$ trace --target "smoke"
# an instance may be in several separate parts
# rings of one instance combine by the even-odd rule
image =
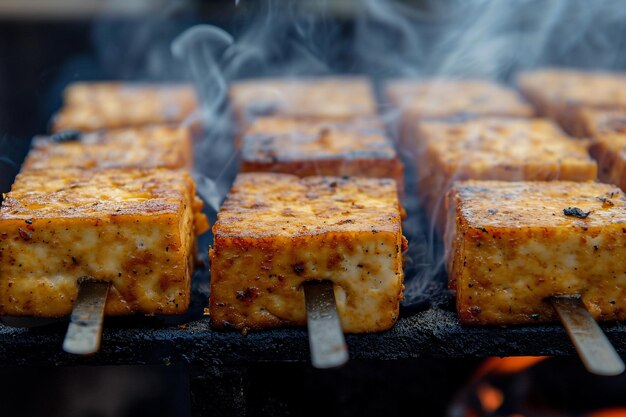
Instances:
[[[242,78],[275,76],[290,77],[335,74],[363,74],[369,76],[377,86],[389,78],[442,76],[459,78],[478,77],[507,82],[520,70],[546,66],[568,66],[584,68],[624,69],[626,65],[625,43],[626,37],[626,8],[622,2],[606,0],[512,0],[508,1],[462,0],[384,1],[380,0],[315,2],[266,0],[259,2],[233,2],[231,21],[222,28],[204,24],[181,30],[157,20],[130,31],[101,28],[95,32],[97,39],[104,40],[101,52],[103,62],[119,62],[122,56],[127,63],[121,78],[137,74],[159,79],[192,77],[203,109],[186,123],[202,120],[206,132],[195,144],[198,191],[215,211],[224,197],[236,172],[237,162],[233,145],[233,128],[225,100],[228,84]],[[411,214],[404,225],[410,246],[406,271],[406,305],[421,303],[444,284],[440,242],[429,223],[419,211],[415,197],[415,175],[409,165],[407,177],[407,206]],[[166,15],[181,13],[176,2],[172,2],[162,11]],[[383,106],[381,116],[388,121],[394,120],[397,114]],[[119,49],[126,39],[134,39],[127,48]]]
[[[622,69],[626,64],[624,49],[626,10],[620,2],[600,1],[596,2],[548,0],[480,1],[428,1],[416,3],[417,7],[411,7],[407,3],[366,0],[356,22],[354,43],[355,57],[374,79],[401,77],[418,77],[485,78],[507,83],[519,70],[549,66],[569,66],[587,68]],[[403,226],[410,239],[407,267],[405,305],[417,304],[439,293],[445,280],[442,244],[433,224],[429,220],[412,217]],[[399,109],[385,109],[387,120],[397,120]],[[417,179],[413,176],[407,178],[407,185],[415,187]],[[406,205],[412,206],[416,203],[409,198]],[[413,207],[408,207],[409,212],[420,212]]]
[[[626,27],[622,27],[626,12],[619,2],[603,1],[592,2],[557,0],[469,1],[435,1],[407,2],[366,0],[349,4],[348,9],[341,9],[333,2],[321,2],[314,7],[308,2],[263,2],[248,10],[248,19],[230,35],[217,28],[204,25],[190,29],[174,42],[173,49],[176,56],[184,56],[192,72],[205,108],[211,109],[205,118],[213,123],[229,119],[223,105],[225,85],[240,78],[271,76],[291,77],[340,73],[367,74],[376,82],[389,78],[411,76],[481,77],[507,82],[520,69],[542,66],[564,65],[580,67],[622,68],[626,63],[623,52]],[[407,266],[405,304],[421,303],[433,293],[441,291],[443,264],[440,242],[432,226],[419,213],[413,190],[409,189],[406,204],[413,215],[403,224],[410,244]],[[210,152],[229,146],[221,141],[232,142],[222,125],[220,134],[209,134]],[[415,187],[415,174],[409,169],[408,186]],[[382,117],[392,121],[396,115],[383,111]],[[342,21],[342,13],[354,20]]]
[[[233,44],[233,38],[226,32],[214,26],[204,24],[195,26],[187,30],[175,39],[171,47],[174,57],[179,59],[186,60],[192,74],[206,124],[210,126],[222,105],[226,96],[227,88],[219,63],[225,50]]]
[[[355,29],[355,48],[360,59],[374,69],[374,75],[391,76],[425,76],[429,75],[505,79],[520,69],[541,66],[565,65],[588,68],[623,68],[625,63],[624,42],[626,9],[621,2],[569,0],[464,1],[460,0],[414,2],[420,7],[411,7],[406,3],[366,0]]]

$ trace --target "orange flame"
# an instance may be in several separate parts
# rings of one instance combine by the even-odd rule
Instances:
[[[504,400],[504,396],[502,392],[498,389],[486,383],[482,383],[477,387],[476,391],[482,407],[486,412],[492,413],[498,410],[502,404]]]
[[[474,379],[477,380],[489,373],[508,374],[520,372],[550,357],[548,356],[527,356],[523,357],[516,357],[496,358],[498,357],[489,358],[482,363],[475,374]]]
[[[587,414],[587,417],[626,417],[626,408],[609,408],[607,409],[603,409],[591,412]]]

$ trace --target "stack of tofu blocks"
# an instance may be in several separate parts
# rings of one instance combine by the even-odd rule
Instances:
[[[0,212],[0,314],[15,316],[58,317],[70,314],[76,300],[81,279],[111,282],[104,313],[114,315],[135,313],[156,314],[177,314],[186,311],[189,305],[197,235],[208,229],[208,222],[201,212],[202,202],[195,196],[195,186],[189,172],[192,164],[192,139],[190,129],[179,126],[193,115],[196,107],[195,94],[191,86],[135,84],[99,82],[73,84],[66,89],[63,107],[52,123],[53,134],[34,138],[32,147],[9,193],[5,194]]]
[[[620,187],[625,186],[624,158],[626,147],[626,75],[557,69],[546,69],[521,73],[517,80],[520,91],[531,104],[524,101],[513,88],[481,80],[400,80],[389,82],[384,89],[386,100],[400,112],[400,134],[402,146],[411,156],[419,176],[418,192],[431,223],[433,233],[443,237],[450,287],[456,294],[457,309],[461,323],[476,325],[533,323],[557,320],[549,299],[556,296],[579,296],[593,316],[598,320],[626,319],[626,201]]]
[[[299,326],[307,324],[303,285],[311,281],[331,281],[342,328],[345,332],[356,333],[380,331],[390,328],[397,321],[403,290],[403,253],[406,249],[406,241],[402,234],[402,211],[398,195],[403,191],[403,167],[377,113],[376,101],[369,80],[357,77],[325,77],[327,78],[259,79],[236,82],[230,88],[230,105],[238,132],[236,139],[240,157],[240,171],[213,227],[214,245],[210,252],[211,272],[210,312],[212,325],[219,329],[255,330],[281,326]]]

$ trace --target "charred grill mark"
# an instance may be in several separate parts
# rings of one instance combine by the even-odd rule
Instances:
[[[80,131],[74,130],[67,130],[54,134],[49,137],[50,142],[55,143],[62,143],[79,141],[82,135]]]
[[[247,115],[256,117],[261,116],[269,116],[276,113],[279,107],[277,103],[272,101],[264,101],[258,100],[260,101],[254,101],[248,104],[246,111]]]
[[[20,227],[19,229],[18,227],[18,233],[22,239],[27,240],[31,240],[32,236],[32,233]]]
[[[249,287],[245,289],[240,291],[236,291],[236,299],[240,301],[250,303],[259,296],[259,289],[255,287]]]
[[[299,276],[303,275],[305,271],[305,266],[303,262],[299,262],[297,263],[292,265],[292,270]]]
[[[591,211],[584,212],[584,211],[577,207],[568,207],[564,209],[563,210],[563,214],[567,216],[577,217],[582,219],[586,218],[590,215]]]
[[[597,197],[597,200],[601,202],[603,208],[606,208],[614,206],[614,203],[609,199],[605,197]]]

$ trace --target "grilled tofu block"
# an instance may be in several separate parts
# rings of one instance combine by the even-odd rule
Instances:
[[[241,172],[270,172],[289,173],[301,177],[318,175],[329,176],[357,176],[379,178],[393,178],[402,191],[403,177],[403,167],[391,141],[386,136],[381,122],[328,122],[301,120],[283,117],[262,117],[253,122],[243,139],[241,158]]]
[[[446,236],[447,260],[451,287],[456,290],[457,309],[462,323],[477,325],[530,323],[558,320],[548,297],[580,295],[587,309],[598,320],[626,320],[626,196],[615,186],[600,183],[468,181],[457,183],[447,196],[449,221]]]
[[[36,137],[33,141],[32,148],[23,165],[23,170],[36,169],[66,168],[70,167],[87,169],[100,168],[122,168],[126,167],[145,168],[168,168],[172,169],[191,168],[193,160],[191,135],[189,129],[172,127],[164,125],[153,125],[141,127],[117,129],[81,134],[77,132],[65,132],[47,137]]]
[[[305,119],[344,120],[373,117],[376,115],[376,102],[370,83],[366,78],[356,77],[324,77],[320,78],[272,79],[250,79],[237,82],[230,86],[229,96],[231,107],[239,126],[246,126],[254,119],[260,116],[279,115]]]
[[[66,168],[42,170],[29,170],[19,174],[10,192],[5,194],[0,213],[0,314],[18,316],[60,317],[70,313],[77,294],[77,279],[85,277],[113,282],[104,311],[108,314],[149,313],[172,314],[185,312],[189,303],[191,275],[195,236],[209,228],[206,219],[200,212],[202,204],[195,196],[193,179],[186,173],[164,169],[148,170],[89,170]]]
[[[601,110],[582,107],[577,112],[577,118],[576,125],[579,126],[582,136],[595,137],[605,134],[618,133],[626,134],[626,110]]]
[[[108,129],[156,124],[170,124],[179,125],[186,123],[192,127],[197,128],[198,123],[193,123],[191,116],[198,106],[194,89],[189,85],[133,83],[112,82],[78,82],[67,87],[64,96],[64,105],[58,114],[54,117],[51,128],[54,133],[66,130],[76,130],[87,132],[103,129]]]
[[[245,173],[238,176],[213,228],[214,246],[210,251],[211,273],[210,314],[214,328],[259,329],[282,326],[306,325],[306,314],[302,285],[308,281],[329,280],[333,281],[339,315],[344,331],[356,333],[380,331],[390,328],[396,321],[403,290],[402,253],[407,244],[402,235],[399,203],[395,182],[389,179],[322,177],[299,178],[293,175],[266,173]]]
[[[385,94],[389,103],[419,119],[434,119],[467,118],[483,116],[529,117],[534,114],[533,109],[513,90],[494,82],[476,79],[472,80],[434,79],[421,80],[409,79],[390,80],[385,87]]]
[[[553,124],[546,119],[496,118],[484,118],[457,123],[441,121],[429,121],[420,124],[419,135],[420,149],[418,158],[419,190],[425,207],[442,233],[446,217],[442,213],[444,196],[454,181],[470,179],[486,179],[509,181],[534,180],[538,181],[561,180],[584,181],[596,179],[597,171],[596,163],[589,157],[585,144],[568,138]]]
[[[574,136],[584,137],[592,134],[580,113],[586,109],[611,110],[626,110],[626,73],[594,72],[589,72],[567,69],[543,69],[520,74],[518,78],[518,85],[522,92],[533,104],[542,115],[555,119],[565,131]]]
[[[589,148],[590,153],[597,162],[599,167],[599,179],[604,182],[619,185],[622,189],[626,189],[626,133],[609,133],[597,137]]]
[[[400,136],[403,145],[407,145],[407,150],[412,151],[416,150],[411,145],[415,135],[415,128],[420,120],[435,119],[460,120],[481,117],[531,117],[534,113],[532,107],[523,101],[515,91],[496,83],[479,79],[459,80],[440,78],[423,80],[411,79],[401,79],[389,81],[384,88],[385,97],[388,103],[400,112]]]

